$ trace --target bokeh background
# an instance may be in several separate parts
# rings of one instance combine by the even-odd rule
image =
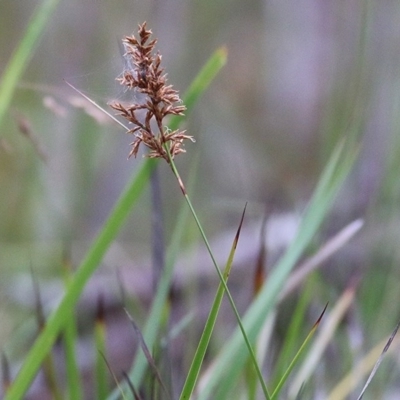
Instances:
[[[117,125],[89,106],[64,83],[66,79],[105,108],[110,100],[127,100],[132,94],[124,92],[115,80],[125,67],[120,48],[120,38],[135,31],[138,24],[146,20],[156,36],[170,83],[183,93],[212,52],[222,45],[228,49],[227,65],[192,113],[186,124],[187,132],[196,137],[196,144],[187,144],[187,153],[176,160],[186,180],[195,158],[199,160],[192,195],[207,233],[212,237],[236,226],[244,203],[249,201],[248,220],[261,221],[267,211],[296,213],[303,210],[334,146],[346,137],[359,142],[360,156],[335,205],[332,217],[326,222],[321,240],[356,218],[364,218],[366,223],[360,235],[323,269],[327,301],[336,298],[356,271],[362,278],[358,294],[360,318],[371,342],[390,332],[399,314],[399,183],[400,151],[399,118],[400,5],[395,1],[353,0],[349,1],[313,0],[255,1],[226,0],[212,1],[155,0],[139,1],[70,0],[60,2],[21,81],[0,134],[0,347],[18,356],[23,355],[32,333],[25,325],[32,317],[32,298],[31,269],[39,279],[45,303],[51,306],[59,294],[62,257],[68,247],[74,264],[78,263],[124,187],[141,162],[141,158],[127,160],[131,138]],[[107,256],[108,267],[131,263],[133,269],[151,254],[150,192],[146,192],[133,213],[118,241],[118,249]],[[3,1],[0,6],[0,67],[2,71],[22,36],[38,1]],[[182,197],[169,168],[159,168],[165,236],[167,243]],[[187,244],[198,239],[196,234],[187,234]],[[26,127],[29,137],[21,133],[21,125]],[[15,332],[24,332],[17,341]]]

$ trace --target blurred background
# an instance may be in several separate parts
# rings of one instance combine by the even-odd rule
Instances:
[[[169,81],[182,94],[210,55],[222,45],[228,49],[228,63],[191,114],[186,124],[187,133],[196,137],[196,144],[186,144],[187,153],[177,158],[177,165],[186,180],[196,156],[199,160],[192,196],[207,234],[212,238],[236,227],[245,202],[249,202],[247,221],[261,222],[267,213],[296,215],[304,209],[320,174],[336,144],[344,138],[359,142],[360,156],[340,195],[316,245],[356,218],[364,218],[366,223],[361,234],[323,268],[326,287],[322,302],[334,300],[356,272],[362,278],[357,295],[359,307],[356,312],[372,343],[392,330],[399,315],[399,233],[400,159],[399,112],[400,4],[395,1],[352,0],[348,1],[295,0],[246,2],[238,0],[200,1],[167,0],[139,1],[69,0],[58,5],[14,97],[0,136],[0,346],[16,356],[23,356],[30,339],[16,339],[16,331],[32,339],[32,330],[20,328],[28,321],[34,296],[30,276],[32,270],[39,278],[44,300],[50,307],[59,295],[63,254],[69,249],[73,264],[77,265],[123,189],[142,161],[140,157],[127,160],[132,139],[117,125],[88,104],[65,84],[65,79],[111,112],[107,105],[111,100],[127,101],[132,94],[125,93],[115,80],[125,67],[120,48],[120,39],[136,31],[138,23],[146,21],[158,39],[158,46]],[[144,267],[151,254],[150,192],[146,191],[104,264],[111,268],[129,265],[134,269]],[[38,2],[2,1],[0,17],[0,67],[2,71],[16,47]],[[166,164],[159,167],[165,240],[167,244],[181,203],[181,194]],[[199,239],[194,229],[187,234],[187,246]],[[288,240],[294,235],[289,228]]]

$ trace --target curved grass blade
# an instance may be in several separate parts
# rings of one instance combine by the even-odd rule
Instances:
[[[140,344],[140,346],[154,375],[162,388],[167,398],[170,399],[171,397],[167,389],[162,380],[154,359],[153,358],[147,346],[143,336],[139,328],[135,322],[126,309],[124,309],[133,327],[136,336]]]
[[[328,400],[344,400],[348,398],[353,390],[359,385],[361,379],[367,376],[377,363],[376,359],[379,359],[382,354],[382,347],[386,348],[390,340],[390,348],[387,348],[385,354],[392,353],[400,348],[400,337],[395,337],[393,333],[389,341],[386,339],[382,340],[370,350],[368,354],[360,360],[353,370],[344,377],[329,394]]]
[[[127,373],[125,371],[123,374],[126,382],[133,395],[135,400],[143,400],[140,396],[139,394],[134,387]]]
[[[63,345],[65,354],[66,364],[67,388],[67,397],[72,398],[78,400],[83,399],[82,386],[81,381],[81,377],[78,364],[77,364],[75,351],[76,351],[75,347],[77,340],[77,332],[76,321],[72,312],[68,321],[65,327],[63,334]]]
[[[63,345],[65,356],[66,382],[66,397],[72,399],[80,400],[83,399],[83,394],[81,376],[76,356],[76,346],[78,334],[77,323],[75,316],[75,310],[72,309],[64,330],[63,333]],[[72,269],[69,251],[65,251],[63,259],[63,267],[65,287],[66,289],[72,277]]]
[[[104,363],[107,367],[116,385],[120,390],[120,398],[123,400],[127,400],[127,398],[125,394],[121,388],[120,388],[118,380],[107,359],[104,354],[100,351],[99,352],[99,353],[102,358]],[[75,399],[74,397],[70,397],[68,398],[76,400]]]
[[[22,398],[38,370],[43,360],[55,341],[58,335],[63,328],[70,317],[70,310],[74,307],[80,296],[87,282],[101,261],[110,245],[126,220],[133,206],[139,197],[148,182],[152,169],[155,164],[153,160],[147,159],[144,163],[139,171],[130,183],[117,202],[108,219],[105,223],[101,231],[93,243],[83,261],[71,280],[64,296],[57,308],[51,315],[42,331],[31,348],[17,376],[6,395],[5,400],[18,400]]]
[[[60,0],[44,0],[32,16],[25,33],[19,45],[14,52],[5,69],[0,84],[0,127],[7,111],[16,87],[22,75],[34,53],[35,50],[46,25],[50,20],[51,15],[58,4]]]
[[[350,241],[350,240],[363,226],[365,222],[361,219],[357,219],[344,227],[324,244],[314,255],[302,262],[288,278],[287,282],[280,294],[279,298],[280,302],[284,299],[300,285],[310,273],[319,267],[328,259]]]
[[[245,208],[236,234],[232,246],[223,274],[222,278],[225,284],[221,281],[219,285],[204,329],[193,359],[180,396],[180,400],[186,400],[190,399],[197,381],[204,358],[215,324],[219,311],[225,290],[226,283],[230,274],[235,253],[240,234],[246,208]],[[258,374],[263,382],[262,376],[260,371],[258,368]],[[257,362],[253,352],[253,356],[256,366]],[[268,393],[264,383],[266,393]]]
[[[395,337],[400,326],[400,321],[396,326],[390,337],[383,350],[368,378],[357,400],[361,400],[364,394],[377,371],[383,359],[383,358],[389,349]]]
[[[287,369],[278,383],[277,386],[271,396],[271,400],[277,399],[279,394],[293,369],[295,365],[298,361],[301,355],[305,349],[307,345],[313,336],[321,321],[326,311],[328,305],[327,303],[324,309],[316,322],[309,333],[293,359],[290,363]]]
[[[199,95],[205,91],[221,69],[226,64],[228,52],[227,47],[223,46],[218,48],[209,59],[200,72],[191,83],[183,99],[183,102],[186,106],[188,110],[193,108],[194,104],[197,102]],[[174,116],[169,124],[170,130],[175,130],[179,125],[179,121],[183,118],[179,116]],[[188,115],[186,111],[184,115]]]
[[[313,346],[308,353],[306,358],[297,374],[289,391],[289,398],[295,398],[301,387],[309,378],[316,369],[323,353],[330,342],[340,322],[350,307],[353,303],[358,282],[354,280],[346,289],[336,303],[326,320],[326,322],[320,331]]]
[[[279,356],[274,365],[274,370],[272,374],[270,386],[277,387],[280,380],[283,375],[289,360],[296,351],[299,346],[299,335],[302,330],[306,316],[307,311],[314,294],[314,284],[313,279],[308,279],[304,286],[303,286],[292,316],[291,321],[288,327],[287,332],[283,341],[281,350],[279,352]]]

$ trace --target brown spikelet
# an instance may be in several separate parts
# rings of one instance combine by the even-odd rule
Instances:
[[[186,108],[182,103],[178,92],[171,85],[167,85],[167,79],[161,64],[162,56],[154,51],[157,39],[151,40],[152,31],[147,29],[145,21],[138,29],[138,39],[134,35],[125,37],[123,41],[127,68],[117,80],[123,85],[141,95],[141,101],[136,101],[131,104],[125,105],[115,101],[109,105],[114,109],[134,127],[127,132],[135,136],[129,156],[136,156],[142,143],[149,149],[147,156],[151,158],[163,158],[169,163],[168,151],[173,159],[175,155],[185,152],[183,145],[184,140],[188,139],[194,141],[193,137],[180,130],[170,131],[164,123],[164,118],[170,115],[182,115]]]

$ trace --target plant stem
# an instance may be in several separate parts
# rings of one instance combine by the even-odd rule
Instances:
[[[210,245],[190,199],[187,193],[182,180],[171,156],[169,149],[166,148],[171,168],[176,178],[194,219],[211,258],[218,275],[221,283],[230,303],[235,315],[251,358],[264,393],[265,398],[269,400],[270,396],[257,361],[254,351],[248,338],[241,320],[241,318],[235,304],[232,296],[227,286],[226,281],[218,265],[214,256]]]

